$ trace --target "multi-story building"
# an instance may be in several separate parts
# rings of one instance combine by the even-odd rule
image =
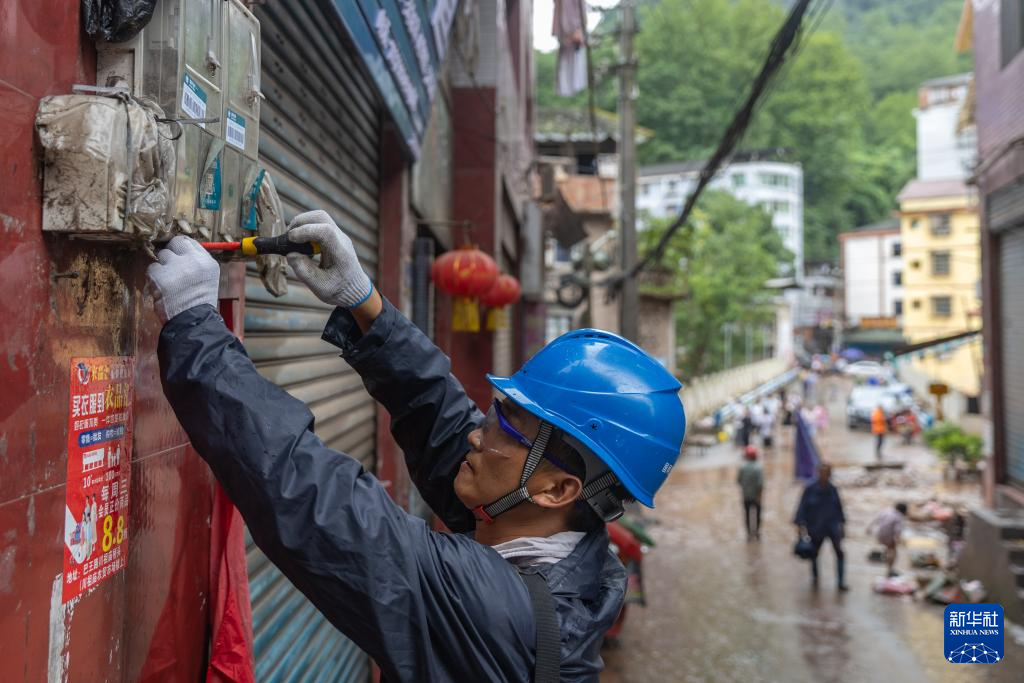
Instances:
[[[1007,619],[1024,620],[1024,605],[1014,558],[1001,540],[1024,530],[1021,514],[1024,510],[1024,144],[1024,10],[1022,2],[966,0],[957,41],[958,50],[974,49],[975,106],[972,119],[976,122],[979,159],[974,173],[981,213],[981,235],[986,413],[992,422],[991,458],[987,467],[986,508],[973,511],[968,523],[968,536],[961,563],[961,576],[982,579],[991,600],[1004,606]]]
[[[896,328],[901,327],[904,310],[904,289],[903,285],[904,263],[899,220],[894,218],[870,225],[862,226],[839,235],[841,264],[843,284],[844,323],[850,327],[858,327],[863,321],[870,325],[879,323]]]
[[[911,345],[942,340],[980,327],[980,259],[979,222],[976,194],[966,183],[966,178],[975,161],[973,126],[959,125],[967,94],[970,75],[966,74],[924,82],[919,91],[919,105],[915,113],[918,130],[918,175],[899,193],[902,255],[905,265],[903,279],[904,294],[903,317],[904,336]],[[911,374],[917,373],[927,380],[946,384],[951,391],[976,400],[979,394],[982,369],[980,340],[953,348],[942,343],[913,356]]]
[[[538,111],[535,136],[540,181],[539,193],[546,232],[549,236],[545,253],[546,279],[546,338],[550,340],[571,329],[593,327],[618,332],[620,320],[620,301],[607,297],[607,291],[598,283],[618,270],[621,249],[616,226],[619,204],[617,130],[614,118],[603,112],[598,112],[596,129],[592,130],[588,116],[569,110],[543,109]],[[654,283],[661,274],[643,273],[641,277],[639,338],[636,342],[674,373],[676,344],[671,295],[651,293],[644,285]],[[650,132],[638,127],[635,132],[637,144],[643,142]]]
[[[1024,507],[1024,329],[1024,149],[1020,142],[1024,139],[1024,9],[1019,2],[989,3],[974,8],[973,24],[975,61],[976,101],[975,117],[980,156],[976,175],[982,210],[982,246],[986,375],[993,423],[994,478],[1007,501],[1015,495],[1018,507]]]
[[[794,255],[792,272],[782,274],[801,279],[803,268],[803,216],[804,208],[802,167],[798,164],[778,160],[784,155],[774,152],[744,152],[735,154],[730,164],[722,168],[709,185],[710,189],[724,191],[751,205],[761,206],[771,215],[773,225],[780,235],[785,246]],[[641,167],[638,173],[637,207],[642,223],[644,218],[664,218],[677,216],[696,186],[704,161],[689,161],[658,164]]]

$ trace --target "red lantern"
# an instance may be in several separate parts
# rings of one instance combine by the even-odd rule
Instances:
[[[513,276],[506,274],[500,274],[490,289],[480,297],[480,302],[489,308],[487,316],[487,329],[491,331],[507,327],[507,317],[503,308],[519,300],[521,291],[518,280]]]
[[[492,258],[471,244],[446,253],[437,259],[432,266],[431,277],[436,286],[443,291],[455,297],[452,316],[453,331],[479,331],[479,315],[476,303],[473,299],[488,291],[493,285],[498,275],[497,265]]]

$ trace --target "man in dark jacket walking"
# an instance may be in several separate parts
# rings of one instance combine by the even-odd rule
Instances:
[[[844,531],[845,518],[838,490],[830,481],[831,466],[823,462],[819,467],[817,479],[806,486],[802,496],[794,520],[800,535],[809,535],[813,546],[813,555],[811,561],[813,586],[818,587],[818,567],[817,560],[820,549],[826,538],[830,541],[836,556],[837,589],[844,592],[848,590],[844,580],[844,555],[841,544]]]
[[[739,469],[737,473],[737,482],[741,489],[744,513],[744,519],[748,540],[755,539],[760,540],[760,527],[762,511],[761,503],[764,481],[763,469],[757,461],[757,448],[751,445],[746,447],[744,454],[745,462]]]
[[[619,337],[593,329],[571,332],[548,345],[511,378],[488,377],[501,396],[482,415],[451,374],[449,359],[375,290],[360,266],[351,241],[322,210],[298,215],[288,233],[292,241],[320,243],[321,263],[300,255],[288,258],[296,274],[322,300],[336,306],[323,335],[361,376],[368,392],[390,412],[392,433],[404,451],[409,470],[422,496],[453,533],[437,532],[393,503],[380,483],[353,459],[326,447],[313,432],[313,417],[305,405],[260,376],[216,311],[219,267],[195,241],[176,236],[148,271],[157,311],[165,322],[158,350],[165,393],[192,442],[242,513],[256,543],[325,616],[376,660],[386,681],[532,681],[542,649],[554,648],[555,675],[564,681],[597,681],[602,665],[598,648],[621,606],[627,577],[609,549],[604,523],[618,516],[629,499],[649,505],[678,456],[685,427],[678,382],[642,350]],[[539,607],[538,589],[549,595],[554,609]],[[540,630],[546,616],[559,632]]]

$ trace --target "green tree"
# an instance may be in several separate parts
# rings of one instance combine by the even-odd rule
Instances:
[[[805,257],[811,261],[837,258],[839,232],[884,218],[895,208],[897,191],[915,174],[915,125],[912,113],[921,81],[970,69],[970,58],[954,55],[951,45],[963,0],[841,0],[815,33],[806,36],[760,107],[740,148],[785,147],[803,167],[805,180]],[[654,131],[654,137],[639,150],[642,163],[706,158],[717,144],[727,124],[745,96],[784,14],[783,0],[663,0],[641,4],[641,32],[637,38],[639,92],[638,123]],[[555,57],[553,53],[537,56],[538,104],[586,107],[586,97],[556,98],[553,93]],[[598,72],[615,61],[613,42],[606,37],[594,51]],[[598,106],[615,111],[614,83],[605,79],[597,91]],[[610,12],[597,32],[610,35],[616,19]]]
[[[695,377],[722,369],[724,348],[723,325],[728,323],[759,328],[772,321],[774,313],[771,297],[764,288],[765,283],[779,272],[780,265],[793,257],[785,248],[768,215],[762,209],[749,206],[726,193],[711,191],[700,200],[689,223],[675,234],[657,268],[670,274],[669,281],[659,286],[661,291],[682,293],[683,297],[676,305],[677,344],[684,350],[678,360],[680,370],[686,377]],[[668,226],[668,221],[655,221],[638,236],[643,249],[653,248]]]

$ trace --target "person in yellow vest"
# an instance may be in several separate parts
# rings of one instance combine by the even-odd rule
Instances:
[[[888,427],[886,414],[881,404],[878,404],[871,415],[871,426],[872,434],[876,436],[875,454],[877,460],[881,461],[882,457],[882,449],[885,437]]]

